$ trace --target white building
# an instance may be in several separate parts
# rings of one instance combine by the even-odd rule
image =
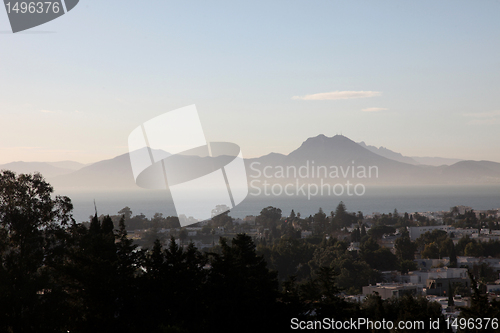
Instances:
[[[483,263],[487,264],[488,265],[494,270],[500,274],[500,259],[496,258],[482,258],[466,256],[458,256],[457,259],[457,265],[460,266],[466,266],[470,268],[471,268],[475,265],[479,265]]]
[[[399,298],[407,294],[413,295],[415,296],[422,295],[423,291],[423,284],[403,283],[395,284],[397,283],[378,283],[374,286],[366,286],[362,287],[363,295],[367,296],[376,293],[383,299],[387,299],[393,297]]]
[[[426,284],[426,281],[430,279],[457,278],[467,278],[467,268],[452,268],[444,267],[442,268],[437,268],[431,269],[424,271],[412,271],[407,274],[409,275],[400,275],[401,282],[411,283],[418,284]]]

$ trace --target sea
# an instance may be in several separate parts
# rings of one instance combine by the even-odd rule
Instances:
[[[230,211],[229,215],[235,218],[243,218],[249,215],[258,215],[263,208],[270,206],[280,208],[283,216],[288,216],[292,209],[303,217],[315,214],[321,208],[327,215],[336,209],[337,205],[342,201],[349,212],[362,212],[365,216],[375,213],[389,213],[397,209],[399,213],[447,211],[452,207],[461,205],[470,207],[476,210],[500,209],[500,185],[483,186],[459,185],[422,186],[366,186],[364,194],[320,195],[309,196],[301,195],[286,196],[269,194],[269,195],[250,193],[244,200]],[[167,190],[145,190],[141,189],[122,191],[84,191],[64,190],[58,191],[54,194],[68,196],[74,205],[73,216],[77,222],[89,221],[90,216],[94,214],[96,208],[99,215],[117,215],[118,211],[127,206],[131,209],[134,215],[143,214],[149,218],[160,212],[164,216],[173,216],[177,215],[172,197]],[[190,197],[193,207],[198,207],[205,210],[204,203],[211,193],[200,192]]]

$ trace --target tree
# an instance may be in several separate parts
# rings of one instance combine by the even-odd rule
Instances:
[[[340,290],[335,283],[335,279],[338,274],[335,272],[333,268],[329,267],[320,267],[316,273],[317,277],[316,278],[320,287],[322,292],[322,296],[328,299],[332,299],[336,294],[340,292]]]
[[[123,215],[126,221],[130,220],[131,216],[132,218],[132,213],[131,209],[127,206],[125,207],[119,211],[118,212],[119,215]]]
[[[403,274],[408,274],[409,271],[412,271],[417,270],[418,266],[416,262],[412,260],[400,260],[399,263],[399,271]]]
[[[354,229],[351,234],[351,241],[354,242],[359,242],[361,238],[361,233],[359,227],[355,229]]]
[[[254,320],[259,317],[259,322],[264,322],[276,327],[280,325],[273,320],[278,312],[279,305],[277,301],[278,293],[278,283],[275,272],[270,272],[262,256],[258,256],[255,251],[255,245],[249,235],[239,234],[233,239],[231,247],[223,237],[220,241],[221,254],[210,253],[211,270],[208,280],[208,287],[209,294],[207,299],[211,299],[210,306],[206,309],[207,327],[214,329],[220,326],[220,312],[225,314],[224,324],[228,327],[238,327],[245,323],[241,329],[246,332],[255,331],[259,324]]]
[[[465,255],[465,248],[470,242],[474,242],[468,235],[464,235],[458,242],[456,246],[456,249],[457,255],[462,256],[460,255]]]
[[[457,257],[454,244],[452,241],[451,245],[450,254],[449,253],[450,264],[449,266],[453,268],[456,268],[457,266]]]
[[[271,268],[277,271],[279,280],[283,281],[292,275],[302,278],[308,275],[307,265],[304,265],[312,258],[314,249],[308,244],[297,239],[289,238],[281,238],[277,244],[273,245],[269,255],[268,261]]]
[[[417,297],[410,295],[405,295],[402,297],[396,298],[392,298],[386,301],[387,302],[386,306],[389,310],[388,316],[388,320],[394,320],[394,325],[396,328],[400,321],[406,322],[410,321],[414,322],[419,321],[425,323],[425,329],[417,330],[415,328],[411,329],[407,329],[397,330],[397,332],[449,332],[444,321],[444,317],[441,306],[439,303],[429,300],[424,297]],[[431,329],[428,324],[431,320],[433,321],[438,320],[439,322],[438,329]]]
[[[347,212],[345,204],[341,201],[338,205],[335,212],[334,217],[334,228],[339,229],[350,226],[350,224],[354,222],[356,218],[356,217],[351,215]]]
[[[77,300],[70,303],[69,308],[73,317],[77,313],[80,318],[80,322],[72,322],[66,330],[73,331],[79,329],[86,331],[98,330],[100,327],[106,330],[116,327],[115,313],[116,307],[115,301],[118,295],[117,288],[117,273],[116,269],[118,260],[113,229],[103,228],[108,222],[103,221],[110,218],[105,216],[101,222],[95,213],[88,229],[83,225],[74,225],[71,231],[71,243],[67,250],[67,259],[61,267],[61,275],[64,282],[63,289],[68,290],[70,300]]]
[[[190,243],[186,248],[181,247],[176,243],[175,238],[171,237],[165,250],[159,241],[155,242],[152,249],[148,251],[142,259],[142,266],[145,273],[138,278],[141,280],[139,292],[134,293],[138,297],[137,313],[131,315],[140,324],[140,328],[128,331],[160,332],[167,331],[179,332],[190,331],[199,331],[204,325],[204,314],[208,305],[204,290],[204,282],[208,275],[208,271],[203,269],[207,259]],[[192,320],[192,310],[198,313],[197,320]],[[159,327],[168,328],[164,330]],[[143,318],[141,321],[136,318]]]
[[[465,256],[480,257],[483,255],[483,248],[480,242],[479,242],[474,241],[467,244],[464,251],[465,252]]]
[[[360,250],[360,257],[374,269],[383,270],[390,270],[396,268],[397,264],[397,258],[389,249],[384,247],[380,247],[374,238],[371,237],[361,245]]]
[[[411,241],[410,236],[409,238],[409,233],[405,230],[400,238],[396,239],[395,244],[396,255],[399,261],[406,260],[414,260],[415,254],[416,248],[417,250],[417,245]]]
[[[454,293],[452,289],[452,285],[450,283],[448,286],[448,307],[454,307]]]
[[[59,302],[57,309],[49,309],[44,303],[51,299],[54,294],[43,291],[59,289],[51,280],[50,273],[56,262],[61,261],[61,251],[64,247],[64,230],[70,223],[74,223],[71,213],[73,207],[69,198],[60,196],[52,197],[53,188],[47,183],[39,173],[17,175],[11,171],[0,171],[0,279],[1,283],[0,294],[0,330],[16,332],[42,331],[54,323],[49,323],[44,327],[42,323],[48,318],[53,318],[51,311],[58,310],[63,302]]]
[[[215,207],[211,212],[212,218],[224,213],[228,213],[230,209],[227,205],[216,205],[216,209]]]
[[[347,290],[351,292],[360,293],[363,286],[365,286],[379,282],[380,277],[378,273],[373,269],[363,260],[355,260],[347,256],[343,256],[334,263],[335,270],[340,273],[337,278],[338,287]]]
[[[368,235],[378,239],[380,239],[382,238],[384,234],[394,234],[396,231],[397,230],[393,227],[385,225],[380,225],[372,227],[368,232]]]
[[[213,217],[212,218],[212,225],[215,227],[223,226],[224,227],[232,227],[232,221],[233,221],[232,217],[227,214],[229,214],[229,210],[226,211],[221,213]]]
[[[446,256],[450,257],[454,247],[453,241],[449,238],[447,237],[439,243],[439,252],[441,257],[445,257]]]
[[[383,247],[374,252],[374,262],[368,262],[372,268],[382,271],[391,270],[396,269],[398,265],[397,262],[397,257],[391,252],[389,248]]]
[[[468,275],[471,282],[471,286],[473,291],[471,298],[471,303],[470,307],[460,307],[461,312],[458,318],[467,318],[465,319],[474,318],[500,318],[500,302],[494,301],[490,303],[486,294],[482,294],[479,287],[477,282],[472,273],[468,270]],[[498,332],[498,327],[493,327],[485,327],[480,330],[476,328],[475,330],[468,330],[471,332]]]
[[[181,240],[181,244],[185,243],[184,242],[184,240],[186,240],[188,236],[188,231],[184,228],[182,228],[179,233],[179,239]]]
[[[422,258],[437,259],[439,259],[440,256],[439,249],[438,245],[434,242],[431,243],[426,245],[423,251],[421,253]]]
[[[319,208],[319,211],[315,214],[313,218],[316,225],[316,228],[315,228],[318,234],[323,234],[327,229],[328,220],[325,213],[323,212],[322,208]]]
[[[282,213],[281,209],[270,206],[261,210],[260,214],[256,218],[256,223],[266,228],[270,228],[274,226],[276,226],[277,222],[281,219]]]
[[[367,236],[367,233],[366,228],[364,222],[361,226],[361,227],[360,233],[361,239],[366,236]]]
[[[161,242],[165,242],[166,238],[165,234],[161,232],[160,231],[159,225],[158,221],[153,221],[153,222],[151,226],[144,234],[142,238],[143,242],[142,246],[146,248],[148,248],[152,247],[154,243],[157,239]]]

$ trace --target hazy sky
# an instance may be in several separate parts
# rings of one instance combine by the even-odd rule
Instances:
[[[81,0],[79,5],[66,15],[23,33],[11,34],[6,11],[0,8],[0,162],[76,160],[82,162],[93,162],[127,152],[127,137],[133,129],[150,118],[187,105],[196,103],[208,141],[233,141],[241,146],[245,157],[259,156],[272,152],[289,153],[309,137],[323,134],[330,136],[341,133],[355,141],[388,148],[410,156],[437,156],[500,161],[500,1],[155,1]]]

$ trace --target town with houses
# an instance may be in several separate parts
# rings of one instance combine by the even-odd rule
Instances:
[[[184,228],[171,228],[159,227],[131,230],[128,234],[140,244],[147,246],[143,241],[157,237],[162,238],[166,247],[173,238],[180,247],[192,243],[200,250],[208,250],[216,247],[221,236],[229,239],[242,232],[252,237],[258,249],[275,246],[280,240],[292,238],[297,242],[326,242],[331,238],[344,241],[347,246],[346,251],[358,258],[362,257],[363,245],[362,232],[375,238],[379,248],[389,250],[392,255],[398,256],[398,238],[407,237],[412,244],[417,244],[432,235],[436,235],[453,243],[453,248],[458,248],[465,239],[472,244],[500,244],[500,209],[486,210],[475,210],[471,207],[463,206],[454,206],[449,211],[423,212],[401,215],[396,211],[390,214],[375,213],[365,216],[361,214],[347,213],[336,211],[328,216],[320,210],[316,215],[303,218],[293,212],[288,216],[281,216],[281,210],[273,207],[264,208],[259,216],[247,216],[243,218],[231,218],[226,211],[210,220],[199,222],[192,220],[193,224]],[[446,251],[439,249],[433,255],[431,250],[435,243],[427,244],[423,243],[423,248],[415,245],[414,249],[412,269],[407,270],[395,269],[378,271],[378,281],[367,283],[355,293],[343,291],[339,294],[350,302],[362,302],[369,295],[378,294],[382,299],[397,298],[407,294],[425,297],[440,304],[443,312],[447,317],[458,317],[461,307],[470,307],[472,282],[468,273],[474,269],[478,274],[475,279],[478,286],[481,280],[481,292],[486,295],[490,301],[500,300],[500,255],[484,256],[479,253],[474,255],[474,246],[466,245],[464,255],[455,254],[453,259]],[[332,227],[340,213],[352,218],[352,223],[347,226],[344,218],[343,226]],[[480,276],[485,269],[489,272],[489,276]],[[392,221],[385,225],[380,224],[384,217],[386,221]],[[467,226],[474,223],[475,227]]]

